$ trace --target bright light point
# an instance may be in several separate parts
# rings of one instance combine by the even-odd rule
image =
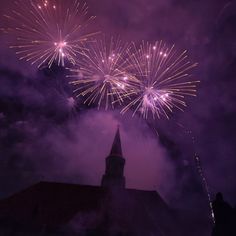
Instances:
[[[66,54],[62,53],[62,57],[66,56],[64,55]]]
[[[59,42],[59,47],[61,47],[61,48],[65,46],[66,45],[65,42]]]
[[[166,99],[162,94],[161,99],[164,101],[166,101]]]
[[[42,8],[39,4],[38,7],[40,10]]]
[[[57,6],[53,5],[53,8],[56,9],[56,7]]]
[[[62,49],[60,47],[59,52],[62,53]]]
[[[165,57],[168,55],[165,53],[164,56]]]
[[[120,83],[116,83],[117,86],[123,89],[125,88],[125,85]]]
[[[55,41],[54,45],[57,46],[57,43]]]
[[[160,55],[164,54],[162,53],[164,52],[160,52]]]
[[[148,55],[146,55],[147,60],[150,56]]]
[[[128,80],[128,77],[124,77],[123,80]]]
[[[102,64],[103,63],[106,61],[102,60]]]
[[[153,50],[156,50],[156,46],[153,46]]]
[[[167,99],[169,96],[169,94],[167,93],[160,96],[160,97],[164,102],[168,100]]]
[[[68,99],[67,97],[67,105],[70,107],[74,107],[75,105],[75,99],[73,97],[69,97]]]

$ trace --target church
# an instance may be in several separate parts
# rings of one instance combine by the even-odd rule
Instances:
[[[76,235],[93,236],[164,236],[201,235],[188,224],[191,220],[191,214],[186,214],[171,208],[156,191],[146,191],[126,188],[124,172],[125,160],[122,151],[120,132],[118,127],[110,152],[105,161],[106,166],[104,175],[102,177],[101,186],[92,186],[50,182],[40,182],[7,198],[0,200],[0,235],[3,236],[28,236],[32,235],[49,236],[72,236]]]

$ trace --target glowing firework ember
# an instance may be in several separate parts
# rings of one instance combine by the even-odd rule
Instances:
[[[4,16],[8,19],[9,27],[4,30],[8,33],[12,33],[17,39],[15,45],[12,45],[20,59],[23,59],[39,66],[46,63],[50,67],[54,61],[60,65],[64,66],[66,60],[74,64],[76,56],[80,52],[83,47],[83,43],[94,34],[86,34],[86,25],[95,17],[87,17],[87,11],[88,9],[85,3],[82,4],[76,0],[19,0],[15,2],[15,9],[10,14]]]
[[[74,69],[71,70],[73,74],[72,77],[78,78],[71,83],[76,86],[75,92],[77,93],[77,96],[81,96],[85,97],[84,103],[90,105],[94,103],[98,105],[98,108],[103,107],[107,109],[110,107],[114,108],[114,105],[117,101],[120,105],[122,103],[124,98],[131,92],[133,88],[133,83],[137,79],[128,73],[128,65],[127,61],[129,44],[122,44],[120,40],[112,40],[108,43],[104,40],[99,40],[93,43],[90,43],[84,54],[82,59],[78,61],[79,68],[74,70]]]
[[[138,112],[146,119],[151,115],[154,119],[159,118],[163,115],[169,118],[169,114],[175,108],[182,110],[182,106],[186,106],[185,97],[188,96],[195,96],[196,90],[196,83],[200,81],[191,81],[189,73],[190,69],[194,68],[197,64],[192,64],[188,59],[186,51],[179,53],[173,46],[169,48],[161,41],[154,44],[143,43],[139,49],[134,46],[133,48],[134,52],[130,56],[129,61],[131,70],[129,71],[138,79],[138,83],[132,84],[136,87],[132,90],[135,91],[131,97],[130,102],[122,109],[122,114],[131,109],[134,109],[134,114]]]

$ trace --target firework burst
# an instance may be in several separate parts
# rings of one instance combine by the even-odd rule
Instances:
[[[189,71],[197,65],[196,63],[192,64],[189,60],[186,51],[180,52],[176,51],[174,46],[169,48],[161,41],[153,44],[143,42],[139,49],[133,44],[133,53],[130,53],[129,62],[130,73],[137,78],[138,83],[133,83],[133,89],[128,96],[130,99],[129,101],[122,110],[122,114],[131,109],[134,110],[133,114],[140,113],[145,120],[151,115],[153,119],[159,118],[163,115],[169,119],[169,114],[175,108],[182,110],[185,105],[186,107],[185,96],[195,96],[196,92],[196,83],[200,81],[192,81],[190,77]]]
[[[4,30],[5,32],[10,33],[17,39],[15,44],[10,47],[16,49],[16,53],[20,59],[23,59],[37,65],[39,67],[46,63],[47,63],[50,68],[54,61],[60,65],[64,66],[66,60],[74,64],[75,62],[76,55],[81,52],[83,45],[93,34],[89,34],[85,31],[88,24],[94,17],[87,17],[87,5],[76,0],[19,0],[15,2],[15,9],[5,16],[8,20],[9,27]]]
[[[104,39],[89,44],[82,58],[78,62],[78,69],[71,69],[72,74],[71,76],[77,79],[70,83],[77,87],[74,91],[76,92],[77,96],[82,96],[85,98],[84,103],[89,105],[96,104],[98,108],[103,107],[106,109],[110,108],[114,108],[114,104],[117,103],[122,104],[124,98],[132,91],[136,78],[131,75],[128,71],[128,66],[129,66],[127,62],[129,45],[127,44],[123,44],[120,40],[116,40],[112,39],[108,42]]]

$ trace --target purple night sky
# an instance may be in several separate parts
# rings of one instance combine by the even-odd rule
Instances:
[[[123,116],[117,111],[102,111],[82,105],[80,99],[73,108],[72,91],[62,73],[56,69],[51,71],[38,71],[25,62],[17,60],[14,51],[8,48],[8,37],[1,32],[0,37],[0,159],[1,173],[6,172],[4,178],[0,175],[1,197],[13,192],[40,180],[63,181],[84,184],[99,185],[105,166],[105,158],[109,153],[117,125],[120,124],[122,144],[126,161],[125,172],[127,187],[141,189],[157,190],[168,202],[191,201],[198,198],[200,180],[193,159],[194,149],[189,136],[176,123],[184,124],[185,128],[192,131],[196,138],[195,150],[200,156],[205,174],[212,194],[221,191],[232,204],[236,204],[236,124],[236,98],[235,94],[236,82],[236,30],[236,2],[220,0],[213,1],[209,0],[190,1],[186,0],[119,0],[88,0],[90,14],[98,16],[93,27],[108,35],[119,35],[122,40],[140,42],[144,40],[152,41],[163,40],[170,44],[175,44],[180,48],[187,49],[192,60],[200,63],[193,75],[201,82],[198,88],[197,97],[190,99],[184,113],[176,111],[168,122],[166,119],[146,122],[137,117],[132,118],[130,114]],[[2,16],[10,7],[13,0],[2,0],[0,9],[1,19],[0,27],[4,26]],[[156,135],[154,127],[160,132],[160,140]]]

